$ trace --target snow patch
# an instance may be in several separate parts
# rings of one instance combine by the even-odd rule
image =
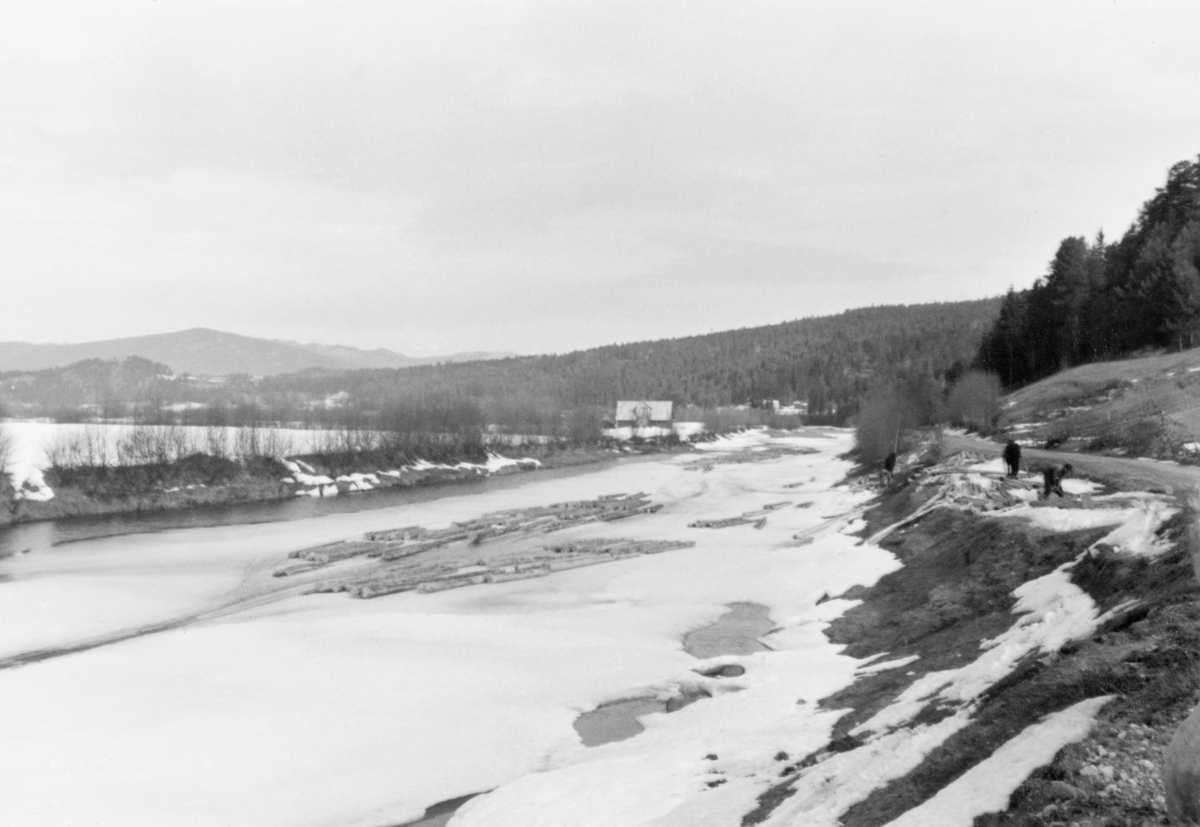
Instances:
[[[15,486],[14,499],[22,499],[35,502],[44,502],[54,498],[54,492],[44,479],[41,469],[35,467],[27,470],[22,481]]]
[[[294,460],[282,459],[282,463],[292,474],[292,481],[300,485],[319,486],[331,484],[335,480],[325,475],[317,475],[311,466]]]
[[[1117,498],[1133,503],[1130,507],[1120,508],[1066,509],[1058,508],[1031,508],[1015,512],[1035,525],[1057,532],[1073,531],[1116,524],[1116,528],[1098,541],[1093,547],[1103,544],[1123,553],[1147,556],[1156,556],[1170,549],[1170,542],[1158,534],[1165,522],[1179,513],[1179,509],[1172,506],[1166,498],[1150,495],[1132,496],[1125,493],[1096,499],[1107,501]]]
[[[1088,636],[1120,607],[1102,616],[1090,596],[1071,581],[1067,570],[1078,561],[1070,561],[1044,576],[1027,582],[1013,591],[1018,600],[1012,611],[1023,614],[1013,626],[995,638],[981,643],[983,653],[971,663],[959,668],[928,673],[917,680],[901,693],[893,703],[853,730],[852,734],[883,731],[906,724],[931,702],[966,704],[1013,671],[1025,657],[1038,652],[1055,652],[1069,641]]]
[[[762,827],[839,827],[842,815],[852,806],[866,799],[874,790],[908,774],[922,763],[927,755],[969,724],[970,719],[965,710],[935,724],[897,730],[854,750],[836,754],[807,769],[795,786],[795,794],[786,799],[764,823]]]
[[[1091,731],[1100,709],[1112,699],[1112,695],[1087,699],[1045,717],[1042,721],[1027,728],[928,800],[889,823],[888,827],[970,827],[977,816],[1007,810],[1011,794],[1038,768],[1050,763],[1059,750],[1071,743],[1081,740]]]

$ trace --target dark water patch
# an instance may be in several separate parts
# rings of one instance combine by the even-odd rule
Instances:
[[[722,656],[735,656],[770,650],[757,639],[775,627],[766,607],[752,603],[733,603],[726,614],[710,625],[689,633],[684,640],[685,651],[700,659]],[[681,693],[665,701],[647,697],[633,698],[605,704],[578,717],[573,724],[585,746],[596,746],[626,739],[641,733],[644,729],[638,718],[654,712],[675,712],[695,702],[711,696],[705,689]],[[736,677],[745,674],[745,667],[738,664],[726,664],[696,671],[706,677],[719,678]]]
[[[0,557],[13,552],[44,549],[68,543],[114,536],[149,533],[180,529],[282,522],[428,502],[451,496],[483,494],[522,486],[533,482],[568,478],[601,470],[617,462],[613,460],[594,463],[473,479],[388,488],[322,498],[296,497],[290,499],[204,505],[181,509],[110,514],[17,524],[0,530]]]
[[[700,700],[712,697],[711,693],[702,689],[695,691],[687,691],[679,694],[669,699],[666,705],[666,712],[670,713],[678,711]]]
[[[404,823],[395,827],[444,827],[462,805],[479,795],[484,793],[473,793],[436,803],[427,808],[423,816],[418,820]]]
[[[684,650],[698,659],[705,659],[727,655],[741,656],[771,650],[758,639],[775,628],[767,607],[755,603],[741,602],[730,604],[730,611],[713,623],[687,634],[683,640]]]
[[[574,723],[574,727],[579,734],[584,745],[589,747],[627,739],[641,733],[645,727],[636,719],[651,713],[668,711],[666,702],[651,697],[643,697],[617,701],[605,704],[578,717]]]
[[[745,667],[739,664],[727,664],[704,669],[693,670],[706,677],[715,678],[739,677],[745,674]]]

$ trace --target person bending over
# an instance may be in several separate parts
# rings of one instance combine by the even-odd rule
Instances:
[[[1042,499],[1048,499],[1051,494],[1056,494],[1061,497],[1065,496],[1062,486],[1062,480],[1071,474],[1072,468],[1071,463],[1066,463],[1060,468],[1053,466],[1048,467],[1043,470],[1044,489]]]

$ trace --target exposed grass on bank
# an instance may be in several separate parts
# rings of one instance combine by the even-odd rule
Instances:
[[[979,817],[977,825],[1075,824],[1092,827],[1160,822],[1164,814],[1158,762],[1174,728],[1200,697],[1200,606],[1184,530],[1195,515],[1179,514],[1161,526],[1156,533],[1171,549],[1155,558],[1114,552],[1102,546],[1069,569],[1072,583],[1085,591],[1109,620],[1088,637],[1070,641],[1055,652],[1033,652],[974,701],[969,724],[936,747],[915,769],[879,787],[839,817],[845,827],[878,827],[927,800],[1042,717],[1087,698],[1112,695],[1091,735],[1061,750],[1048,765],[1033,773],[1011,796],[1007,812]],[[881,541],[905,564],[869,588],[855,588],[841,597],[862,601],[832,623],[826,634],[854,657],[918,658],[903,668],[871,673],[820,703],[824,709],[852,710],[836,723],[831,743],[820,752],[788,763],[781,771],[780,783],[760,799],[760,807],[742,823],[759,824],[792,794],[795,780],[832,754],[862,748],[868,733],[851,731],[889,705],[914,682],[933,672],[958,669],[980,656],[982,642],[995,639],[1016,622],[1014,588],[1077,558],[1109,528],[1053,533],[1014,518],[990,518],[953,510],[938,510]],[[934,491],[899,482],[866,514],[865,536],[918,510]],[[934,696],[909,725],[935,724],[957,710]]]
[[[1200,441],[1200,348],[1190,351],[1084,365],[1061,372],[1011,393],[1005,400],[998,428],[1028,440],[1074,450],[1105,452],[1195,463],[1200,455],[1186,447],[1188,443]]]

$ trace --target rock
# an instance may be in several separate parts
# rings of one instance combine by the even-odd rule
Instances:
[[[1200,708],[1196,708],[1183,722],[1176,731],[1166,751],[1163,772],[1163,780],[1166,796],[1166,809],[1173,824],[1188,825],[1200,825]]]
[[[1073,800],[1083,797],[1083,793],[1078,787],[1063,781],[1055,781],[1048,782],[1045,788],[1046,797],[1056,800]]]

